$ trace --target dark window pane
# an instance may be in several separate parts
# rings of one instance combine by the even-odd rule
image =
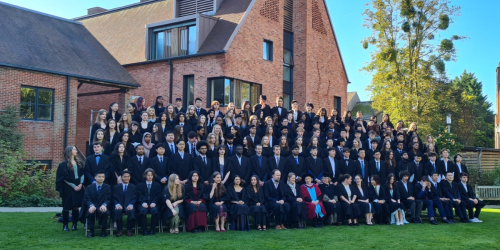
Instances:
[[[190,55],[195,54],[197,53],[196,40],[196,26],[191,26],[189,27],[189,31],[188,40],[189,38],[188,47],[188,54]]]
[[[225,79],[224,82],[224,104],[227,105],[234,100],[232,100],[231,89],[231,85],[232,81],[229,79]]]
[[[52,120],[52,107],[50,106],[38,106],[38,115],[37,120]]]
[[[238,108],[241,108],[243,104],[245,101],[249,101],[253,104],[254,104],[250,98],[250,84],[245,82],[242,82],[241,85],[241,98],[239,103],[237,104],[240,105]]]
[[[290,50],[293,50],[293,33],[284,31],[284,36],[283,47]]]
[[[222,106],[224,103],[224,79],[214,79],[216,80],[212,80],[212,87],[211,89],[213,101],[217,100]]]
[[[253,84],[251,87],[251,92],[252,90],[251,97],[251,104],[254,105],[258,103],[259,103],[259,97],[261,94],[261,86],[259,85]]]
[[[293,65],[292,51],[291,53],[291,51],[287,49],[283,49],[283,63],[289,65]]]
[[[51,90],[38,90],[38,104],[46,104],[51,105],[53,100],[53,91]]]
[[[284,66],[283,69],[283,80],[286,81],[290,82],[291,80],[291,68],[286,66]]]
[[[157,33],[156,34],[156,46],[155,57],[156,59],[160,59],[164,58],[164,49],[165,43],[164,39],[165,37],[165,33],[163,32],[159,32]]]
[[[21,104],[20,109],[20,115],[21,119],[35,119],[35,104]]]
[[[26,88],[22,87],[21,90],[21,102],[34,103],[36,102],[36,93],[35,89],[30,88]]]

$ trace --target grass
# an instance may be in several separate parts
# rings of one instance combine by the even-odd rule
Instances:
[[[158,247],[173,249],[264,249],[296,249],[300,248],[317,249],[335,248],[350,249],[372,249],[376,248],[395,249],[421,249],[427,247],[431,247],[435,249],[500,249],[500,239],[499,235],[500,209],[485,209],[481,214],[482,223],[458,224],[449,225],[440,223],[437,227],[426,223],[422,225],[388,226],[369,226],[351,227],[346,226],[336,227],[330,226],[317,229],[310,227],[304,230],[268,230],[264,232],[253,230],[249,232],[229,231],[225,233],[218,233],[211,231],[199,234],[183,233],[172,235],[166,233],[149,236],[136,235],[132,237],[123,236],[119,238],[112,236],[105,238],[97,237],[90,239],[84,237],[84,232],[79,223],[79,230],[75,232],[62,232],[62,224],[54,222],[53,213],[0,213],[0,249],[7,249],[147,249]],[[99,229],[95,232],[99,236]]]

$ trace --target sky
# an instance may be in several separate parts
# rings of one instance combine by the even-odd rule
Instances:
[[[447,30],[441,34],[441,39],[434,39],[438,41],[455,34],[468,36],[467,40],[455,42],[458,53],[457,61],[446,63],[447,75],[451,80],[466,70],[475,74],[479,81],[483,82],[483,93],[488,95],[488,100],[494,104],[496,97],[496,69],[500,61],[500,50],[495,43],[500,37],[500,33],[494,28],[497,21],[497,15],[500,8],[500,1],[494,0],[473,1],[469,0],[451,0],[451,5],[461,6],[461,15],[454,18],[453,22]],[[365,90],[371,79],[371,75],[359,70],[370,60],[370,50],[363,50],[361,43],[363,38],[369,36],[371,31],[363,27],[363,18],[362,14],[366,7],[367,0],[326,0],[339,45],[350,83],[347,91],[357,91],[361,101],[370,101],[370,92]],[[56,0],[0,0],[12,4],[66,18],[72,18],[86,15],[87,9],[98,6],[109,9],[138,2],[140,0],[92,0],[78,1]]]

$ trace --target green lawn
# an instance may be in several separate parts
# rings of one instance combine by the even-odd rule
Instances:
[[[337,248],[346,249],[372,249],[376,248],[395,249],[420,249],[427,247],[446,249],[500,249],[500,210],[486,209],[481,214],[482,223],[458,224],[449,225],[440,223],[437,227],[426,223],[422,225],[388,226],[369,226],[351,227],[346,226],[336,227],[330,226],[317,229],[310,227],[304,230],[269,230],[265,232],[256,231],[244,232],[229,231],[225,233],[217,233],[213,231],[199,234],[181,233],[174,235],[166,233],[149,236],[136,235],[132,237],[123,236],[119,238],[112,236],[105,238],[97,237],[90,239],[84,238],[84,232],[79,224],[79,230],[75,232],[62,232],[62,224],[54,222],[52,217],[55,213],[0,213],[0,249],[69,249],[150,249],[154,247],[192,249],[261,249],[265,248],[286,249],[302,248],[315,249]]]

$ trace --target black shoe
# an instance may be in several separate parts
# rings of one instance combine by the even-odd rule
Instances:
[[[415,218],[413,218],[412,221],[412,223],[417,224],[420,222]]]
[[[63,231],[69,231],[68,225],[63,225]]]
[[[94,232],[92,229],[90,232],[89,230],[87,237],[91,238],[94,237]]]
[[[453,224],[453,222],[447,219],[443,219],[442,222],[444,223]]]
[[[353,223],[349,223],[349,226],[354,226],[354,224]]]
[[[205,230],[205,228],[203,227],[199,227],[198,230],[199,233],[203,233]]]
[[[77,224],[76,223],[72,225],[72,231],[76,231],[77,229]]]
[[[154,230],[151,230],[149,233],[149,235],[154,235]]]
[[[354,223],[354,226],[359,226],[359,224],[358,223]]]
[[[143,236],[147,236],[148,234],[148,232],[147,231],[143,231]]]
[[[434,220],[430,220],[430,224],[434,225],[438,225],[436,221]]]
[[[417,218],[418,222],[418,223],[423,224],[423,222],[420,217]]]
[[[191,230],[192,233],[198,233],[198,230],[196,229]]]
[[[106,231],[104,228],[101,233],[101,237],[106,237],[107,236]]]
[[[321,229],[323,227],[323,223],[320,221],[319,220],[318,225]]]

